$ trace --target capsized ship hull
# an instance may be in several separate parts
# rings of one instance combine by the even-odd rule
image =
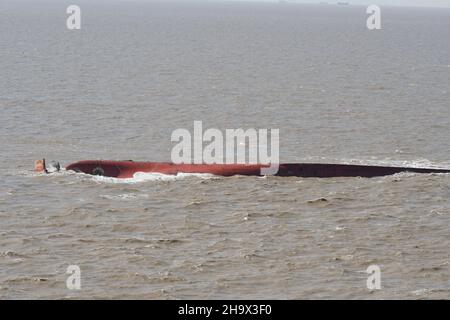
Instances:
[[[123,161],[91,160],[86,160],[70,164],[66,169],[93,175],[98,175],[117,178],[132,178],[136,172],[168,174],[169,175],[175,175],[179,173],[198,173],[211,174],[221,176],[231,176],[235,175],[252,176],[263,176],[262,169],[270,167],[268,165],[254,164],[176,164],[168,162],[145,162]],[[319,178],[342,177],[365,177],[369,178],[374,177],[391,175],[403,172],[426,173],[450,173],[450,170],[446,169],[417,168],[405,167],[392,167],[363,165],[333,164],[295,163],[288,164],[280,164],[276,176],[314,177]]]

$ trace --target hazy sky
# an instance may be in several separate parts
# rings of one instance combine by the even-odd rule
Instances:
[[[341,0],[341,2],[348,2],[352,4],[368,4],[366,5],[372,4],[383,5],[406,6],[419,6],[442,7],[450,7],[450,0]],[[308,3],[323,2],[334,3],[338,2],[338,0],[286,0],[289,2]],[[261,1],[274,2],[278,2],[278,0],[244,0],[247,1]],[[236,1],[241,1],[239,0],[233,0]],[[214,1],[216,0],[209,0]]]
[[[410,6],[433,7],[446,7],[450,8],[450,0],[340,0],[340,1],[344,2],[348,2],[352,4],[362,4],[366,5],[373,4],[381,5],[402,6]],[[339,0],[287,0],[288,2],[309,3],[315,3],[322,2],[335,3],[339,1]],[[235,1],[250,1],[278,2],[278,0],[232,0]],[[222,0],[208,0],[211,1],[224,1]]]
[[[383,6],[381,5],[390,6],[408,6],[431,7],[443,7],[450,8],[450,0],[283,0],[292,3],[315,3],[326,2],[330,4],[334,4],[338,2],[349,2],[350,4],[365,5],[369,5],[373,4]],[[187,2],[192,1],[219,2],[237,1],[254,2],[279,2],[279,0],[118,0],[121,1],[128,1],[132,2],[137,1],[146,1],[150,2],[155,1],[159,2],[164,1]],[[9,0],[14,2],[23,1],[31,1],[29,0]],[[70,2],[76,3],[78,1],[74,0]],[[98,0],[104,2],[109,0]],[[61,0],[53,0],[58,2]],[[87,0],[79,0],[82,2]],[[97,0],[89,0],[94,2]]]

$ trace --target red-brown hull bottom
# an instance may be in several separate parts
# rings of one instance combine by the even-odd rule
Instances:
[[[145,162],[123,161],[107,161],[87,160],[70,164],[66,169],[93,175],[98,175],[119,178],[132,178],[136,172],[153,173],[158,173],[171,175],[175,175],[179,173],[198,173],[211,174],[221,176],[231,176],[235,175],[252,176],[262,176],[261,169],[269,167],[267,165],[253,164],[176,164],[165,162]],[[385,176],[403,172],[428,173],[450,173],[450,170],[442,169],[431,169],[400,167],[392,167],[338,164],[323,164],[296,163],[292,164],[280,164],[276,176],[316,177],[318,178],[341,177],[369,177]]]

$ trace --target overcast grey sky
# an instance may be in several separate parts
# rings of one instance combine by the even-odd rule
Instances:
[[[418,6],[441,7],[450,7],[450,0],[341,0],[341,2],[348,2],[352,4],[362,4],[367,5],[371,4],[384,5],[407,6]],[[339,1],[335,0],[287,0],[288,2],[309,3],[315,3],[322,2],[335,3]],[[236,1],[257,1],[274,2],[278,2],[278,0],[233,0]],[[222,1],[220,0],[208,0],[211,1]]]

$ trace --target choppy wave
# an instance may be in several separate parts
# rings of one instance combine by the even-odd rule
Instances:
[[[100,195],[100,197],[105,199],[112,200],[132,200],[140,198],[146,198],[150,197],[146,194],[127,193],[123,194],[115,195]]]

